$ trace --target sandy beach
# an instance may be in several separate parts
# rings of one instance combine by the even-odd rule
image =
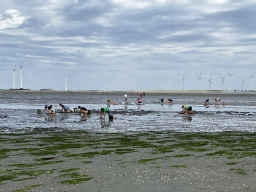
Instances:
[[[82,131],[70,131],[58,129],[36,129],[32,132],[23,134],[2,134],[0,138],[1,146],[0,190],[17,192],[26,191],[125,191],[202,191],[256,191],[255,179],[256,170],[255,154],[255,133],[234,132],[212,133],[188,133],[166,132],[128,133],[105,134]]]

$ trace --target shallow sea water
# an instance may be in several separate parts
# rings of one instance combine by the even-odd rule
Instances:
[[[229,95],[225,95],[225,97],[221,97],[221,103],[225,102],[226,106],[215,107],[214,102],[215,97],[208,97],[207,95],[193,96],[189,95],[183,96],[146,96],[142,98],[143,106],[131,105],[131,102],[136,103],[138,97],[128,95],[128,99],[129,105],[123,105],[123,97],[115,95],[78,95],[74,94],[62,95],[32,94],[0,94],[0,133],[21,132],[28,132],[32,131],[36,128],[53,128],[61,130],[82,130],[91,132],[102,133],[158,131],[193,132],[211,132],[234,131],[243,131],[256,132],[256,99],[253,97]],[[92,110],[92,114],[88,117],[87,121],[81,121],[81,117],[79,113],[66,113],[68,114],[59,113],[52,117],[47,113],[41,114],[37,114],[37,109],[43,109],[46,102],[50,102],[54,105],[61,103],[68,105],[71,109],[76,108],[80,105]],[[111,100],[111,103],[116,102],[116,105],[111,105],[110,108],[112,114],[118,118],[112,122],[108,122],[108,115],[104,123],[99,117],[100,108],[106,106],[107,97]],[[190,104],[197,113],[194,115],[186,115],[178,114],[181,110],[181,105]],[[160,104],[161,97],[166,100],[170,98],[173,100],[173,104]],[[209,98],[211,106],[207,108],[203,106],[203,102]],[[56,109],[60,109],[59,105]]]

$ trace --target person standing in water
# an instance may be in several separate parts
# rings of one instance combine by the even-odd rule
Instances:
[[[110,99],[107,99],[107,107],[110,107]]]
[[[220,105],[220,101],[221,99],[220,98],[216,98],[215,101],[215,105]]]
[[[126,93],[124,96],[124,104],[125,104],[129,103],[127,101],[128,97]]]
[[[138,103],[139,105],[142,104],[142,100],[138,98]]]

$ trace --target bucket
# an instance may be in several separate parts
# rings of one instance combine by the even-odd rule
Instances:
[[[91,113],[91,110],[88,110],[88,115],[92,114]]]
[[[38,109],[37,112],[37,114],[41,114],[42,113],[40,109]]]
[[[77,108],[74,108],[74,112],[77,112]]]
[[[109,115],[109,121],[113,121],[113,115]]]

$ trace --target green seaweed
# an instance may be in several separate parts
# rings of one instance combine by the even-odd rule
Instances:
[[[182,168],[187,168],[187,166],[183,165],[173,165],[168,167]]]
[[[60,176],[63,177],[67,177],[78,178],[82,178],[87,177],[89,176],[85,174],[81,174],[76,172],[69,172]]]
[[[127,153],[131,153],[135,152],[135,149],[116,149],[115,153],[119,155],[121,155]]]
[[[82,163],[87,163],[85,164],[93,163],[93,161],[82,161]]]
[[[17,177],[18,176],[11,174],[13,175],[6,175],[0,176],[0,183],[4,181],[11,180]]]
[[[42,185],[43,184],[35,184],[37,185],[26,186],[19,190],[13,190],[13,192],[26,192],[32,188],[38,187]]]
[[[246,174],[245,169],[237,168],[238,169],[234,168],[229,169],[231,170],[235,170],[236,172],[236,173],[244,175],[247,175],[247,172]]]
[[[27,167],[32,167],[37,165],[35,164],[13,164],[8,166],[14,166],[22,168]]]
[[[137,161],[140,163],[146,163],[150,161],[155,161],[156,159],[157,158],[153,159],[144,159]]]
[[[12,174],[17,175],[23,175],[36,176],[40,175],[48,171],[46,170],[25,170],[27,171],[22,171],[12,172]]]
[[[235,153],[228,151],[224,150],[220,150],[218,151],[213,153],[209,153],[205,155],[211,156],[215,156],[217,155],[224,156],[235,156]]]
[[[234,165],[239,163],[241,162],[229,162],[225,164],[231,165]]]
[[[194,148],[186,148],[183,150],[187,151],[200,152],[205,152],[210,150],[211,149],[205,148],[196,148],[198,149]]]
[[[93,178],[80,178],[78,179],[64,180],[59,183],[65,184],[69,183],[67,184],[74,184],[72,185],[78,184],[82,182],[88,181],[92,179]]]
[[[185,157],[192,156],[192,154],[178,154],[180,155],[175,155],[175,157]]]

